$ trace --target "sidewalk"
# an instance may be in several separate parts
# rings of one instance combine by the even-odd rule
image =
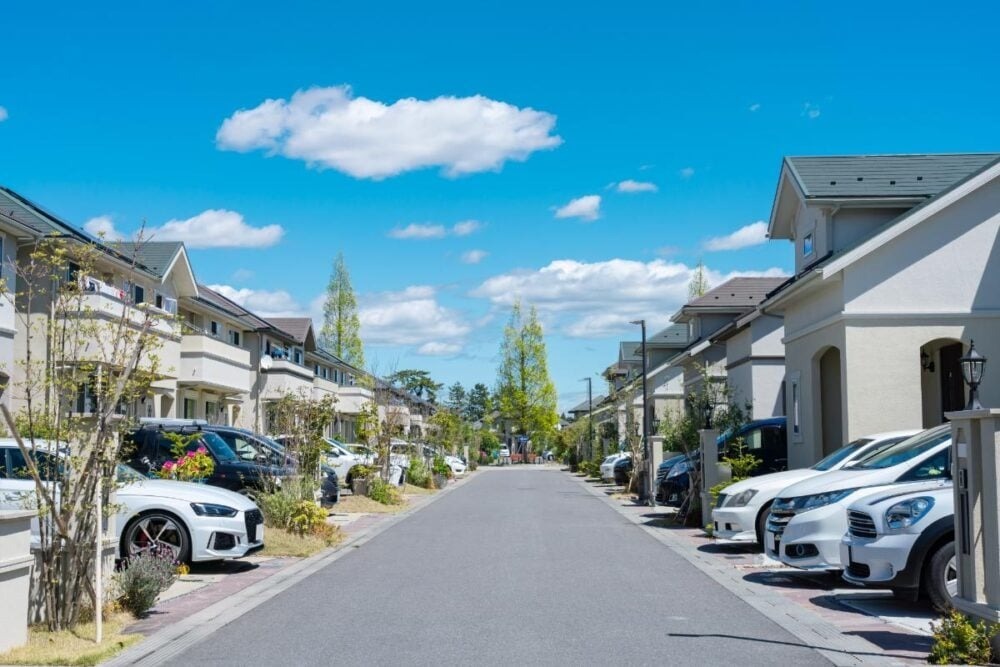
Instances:
[[[616,498],[618,488],[590,483],[574,475],[582,486],[731,592],[782,626],[807,645],[813,646],[836,665],[924,665],[931,646],[929,623],[937,617],[926,606],[895,601],[888,592],[850,587],[837,576],[829,573],[811,573],[788,568],[766,557],[753,546],[715,541],[699,529],[687,528],[674,524],[673,509],[638,506],[630,499]]]

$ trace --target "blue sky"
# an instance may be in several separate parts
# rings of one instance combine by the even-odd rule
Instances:
[[[368,357],[379,369],[425,367],[442,382],[492,382],[501,325],[513,294],[537,305],[549,334],[550,364],[564,407],[582,397],[581,378],[607,366],[636,316],[663,324],[682,302],[689,269],[702,258],[716,280],[735,272],[781,272],[791,264],[790,250],[781,241],[713,251],[741,243],[716,241],[768,216],[782,154],[987,151],[1000,149],[994,27],[1000,22],[997,8],[915,3],[838,3],[835,12],[829,3],[696,3],[630,2],[594,5],[505,1],[476,3],[305,3],[193,3],[179,7],[129,3],[92,5],[44,3],[6,8],[0,102],[0,181],[79,225],[89,222],[127,236],[144,220],[164,238],[185,238],[192,247],[196,275],[265,314],[315,313],[334,255],[343,250],[361,297]],[[740,237],[744,244],[762,240],[752,225]],[[618,192],[623,180],[640,183],[638,192]],[[434,238],[393,238],[408,229]]]

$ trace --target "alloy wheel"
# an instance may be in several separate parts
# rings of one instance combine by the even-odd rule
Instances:
[[[180,560],[186,548],[186,536],[184,530],[175,519],[163,514],[153,514],[142,517],[131,526],[127,538],[129,556],[135,556],[141,554],[155,554],[160,555],[171,554],[172,560]]]

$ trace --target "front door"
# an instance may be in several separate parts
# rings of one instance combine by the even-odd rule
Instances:
[[[945,422],[944,412],[964,410],[965,405],[965,396],[964,385],[959,361],[963,354],[963,347],[961,343],[955,343],[943,347],[939,350],[941,393],[941,422]]]

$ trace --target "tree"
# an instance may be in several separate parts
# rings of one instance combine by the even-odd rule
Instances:
[[[104,249],[92,244],[47,237],[20,255],[15,265],[18,288],[14,301],[24,335],[24,354],[12,370],[11,392],[22,407],[15,421],[7,407],[0,405],[0,411],[25,463],[19,472],[35,483],[34,503],[40,513],[37,593],[46,625],[53,631],[73,628],[85,610],[104,606],[93,585],[97,531],[96,506],[107,507],[122,444],[121,436],[130,423],[139,400],[148,398],[151,383],[162,376],[159,354],[164,338],[180,334],[175,321],[161,311],[136,307],[128,290],[115,308],[101,307],[101,281],[93,277],[110,273]],[[120,245],[118,252],[127,264],[113,269],[115,276],[130,285],[137,277],[135,257],[142,240]],[[53,452],[50,442],[63,446],[58,465],[41,465]]]
[[[688,287],[689,298],[694,299],[702,296],[708,292],[710,288],[710,284],[706,275],[703,261],[699,260],[698,264],[693,271]]]
[[[467,406],[467,393],[464,387],[461,383],[457,381],[448,388],[448,394],[447,407],[458,415],[463,416]]]
[[[526,436],[536,444],[546,441],[554,432],[558,420],[556,391],[548,372],[544,332],[533,306],[525,319],[519,300],[513,306],[510,318],[505,328],[500,353],[501,360],[498,368],[497,391],[501,416],[510,422],[520,435]]]
[[[469,392],[466,407],[466,419],[472,422],[485,422],[488,417],[493,410],[493,404],[489,389],[484,383],[476,383]]]
[[[357,368],[363,368],[365,363],[363,345],[360,335],[360,322],[358,314],[357,303],[347,267],[342,253],[338,253],[330,279],[324,304],[324,320],[320,335],[320,343],[322,347]]]
[[[419,398],[435,403],[437,399],[437,393],[442,388],[442,384],[434,382],[428,371],[409,369],[394,372],[386,378],[390,383],[398,385]]]

